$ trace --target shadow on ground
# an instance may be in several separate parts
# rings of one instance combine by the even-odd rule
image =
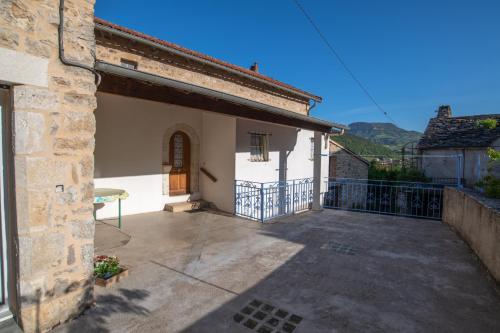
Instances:
[[[132,267],[130,276],[119,284],[120,289],[102,290],[97,293],[97,306],[63,329],[67,332],[227,332],[233,333],[308,332],[500,332],[500,300],[483,269],[465,244],[444,224],[424,220],[338,211],[322,211],[288,217],[274,224],[262,224],[206,213],[171,215],[163,212],[128,218],[124,231],[133,236],[127,245],[116,249],[119,256]]]
[[[73,332],[77,331],[82,332],[94,332],[105,333],[114,331],[113,326],[108,322],[108,318],[117,314],[131,314],[135,316],[147,316],[150,312],[144,307],[136,303],[144,300],[149,296],[149,292],[145,290],[134,289],[130,290],[126,289],[117,289],[115,294],[99,295],[95,298],[95,305],[87,310],[82,316],[87,316],[93,318],[84,322],[84,327],[82,327],[82,323],[77,319],[67,324],[65,328],[66,332]]]

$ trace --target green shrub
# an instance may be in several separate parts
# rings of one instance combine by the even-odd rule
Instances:
[[[497,127],[497,121],[496,119],[488,118],[489,119],[478,120],[476,123],[477,126],[480,127],[488,129],[493,129]]]
[[[432,180],[425,176],[423,172],[415,168],[407,168],[395,167],[389,170],[377,167],[376,162],[372,162],[369,167],[368,178],[375,180],[399,181],[422,182],[429,182]]]
[[[487,148],[487,154],[489,158],[487,170],[488,170],[488,175],[486,176],[475,185],[484,189],[484,193],[489,197],[496,198],[500,199],[500,178],[493,176],[492,173],[494,164],[500,162],[500,151],[496,150],[492,148]]]
[[[488,197],[500,199],[500,178],[495,177],[491,175],[489,175],[484,177],[481,181],[479,181],[476,185],[484,189],[484,192]]]

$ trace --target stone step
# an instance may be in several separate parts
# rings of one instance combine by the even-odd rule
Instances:
[[[187,211],[204,208],[206,206],[206,202],[205,202],[201,200],[195,200],[197,201],[183,202],[166,204],[164,210],[167,211],[175,213],[178,212],[182,212]]]

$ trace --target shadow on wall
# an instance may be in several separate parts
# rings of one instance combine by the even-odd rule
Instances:
[[[250,137],[251,133],[269,134],[269,158],[271,163],[275,157],[273,153],[278,153],[279,162],[277,163],[278,169],[275,169],[278,173],[280,182],[287,180],[288,161],[288,157],[293,150],[294,150],[297,143],[297,139],[300,129],[272,124],[248,120],[243,120],[239,119],[237,125],[237,138],[236,153],[250,154]],[[240,179],[244,181],[249,179]],[[257,168],[260,165],[256,164]]]
[[[186,132],[190,138],[193,146],[199,144],[198,134],[201,127],[201,117],[202,111],[173,105],[109,94],[97,93],[97,100],[98,106],[95,112],[96,121],[94,174],[95,178],[129,177],[136,176],[158,175],[163,173],[162,166],[162,156],[169,148],[164,146],[164,135],[173,133],[177,129]],[[169,143],[169,137],[165,142]]]
[[[146,316],[150,313],[146,308],[137,304],[138,302],[146,300],[150,295],[149,291],[140,289],[126,289],[120,288],[113,294],[109,293],[97,296],[93,307],[86,306],[87,310],[83,315],[82,320],[69,323],[59,330],[56,327],[55,332],[66,332],[70,333],[83,332],[92,332],[107,333],[112,331],[112,327],[108,324],[107,318],[114,314],[131,314],[139,316]]]
[[[29,331],[39,332],[46,331],[48,327],[41,324],[42,308],[46,303],[48,307],[52,306],[50,302],[70,294],[74,293],[78,300],[77,306],[73,308],[75,313],[61,313],[61,317],[65,316],[68,318],[74,317],[84,311],[92,305],[93,301],[93,287],[94,281],[93,278],[82,281],[73,281],[75,282],[58,281],[56,285],[53,289],[44,292],[39,288],[36,289],[33,295],[20,297],[20,301],[24,308],[20,312],[26,312],[35,311],[31,314],[32,322],[23,322],[20,316],[20,326]],[[82,290],[84,292],[80,295],[76,294]],[[23,316],[29,318],[25,313]]]

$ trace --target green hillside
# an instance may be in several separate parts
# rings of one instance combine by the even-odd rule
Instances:
[[[369,160],[370,160],[376,157],[383,158],[383,157],[392,158],[398,158],[398,154],[387,147],[370,141],[361,137],[349,134],[345,134],[340,136],[332,136],[331,139],[348,149],[364,157]]]
[[[411,142],[417,143],[422,135],[422,133],[415,131],[408,131],[398,127],[391,123],[378,123],[356,122],[349,125],[349,134],[364,138],[374,143],[384,145],[393,150],[399,151],[404,144]]]

